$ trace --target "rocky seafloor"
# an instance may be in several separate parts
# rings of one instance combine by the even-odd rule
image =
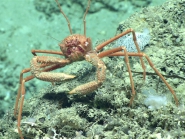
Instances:
[[[155,66],[174,90],[179,101],[179,107],[176,106],[173,96],[167,87],[155,73],[145,59],[145,63],[147,75],[143,81],[142,68],[138,57],[130,57],[129,60],[133,75],[135,89],[137,94],[134,100],[132,107],[128,106],[131,96],[131,87],[128,72],[123,57],[105,57],[103,60],[107,68],[106,75],[106,79],[102,86],[95,91],[87,95],[66,95],[69,91],[77,86],[95,79],[96,69],[89,63],[85,61],[75,62],[58,71],[62,72],[66,72],[70,74],[77,75],[75,79],[58,83],[54,85],[48,85],[38,89],[34,84],[38,84],[43,81],[38,81],[26,84],[26,92],[34,92],[32,97],[25,100],[23,109],[21,129],[25,139],[54,138],[61,139],[59,138],[93,139],[109,138],[122,139],[143,139],[176,138],[178,139],[185,138],[185,110],[184,106],[185,102],[185,45],[185,22],[184,18],[185,0],[177,0],[175,1],[168,1],[160,6],[149,6],[137,12],[122,22],[116,27],[114,36],[129,28],[133,28],[136,32],[140,32],[144,29],[147,28],[151,37],[149,42],[143,52],[147,54]],[[13,115],[13,109],[9,109],[5,114],[0,121],[0,138],[5,139],[12,139],[19,138],[16,125],[17,121]],[[114,47],[114,42],[104,48],[104,50]],[[8,82],[8,77],[6,81],[11,86],[15,86],[19,83]],[[13,60],[9,60],[9,64],[23,55],[18,51],[19,57]],[[30,30],[25,29],[30,36]],[[18,71],[17,65],[14,66],[15,70]],[[19,27],[14,30],[22,31]],[[16,32],[8,35],[14,35],[18,32]],[[14,91],[19,87],[13,87]],[[16,98],[11,96],[10,100]],[[2,58],[7,59],[6,55]],[[101,39],[97,44],[102,42]],[[40,49],[44,47],[37,47]],[[91,24],[95,22],[94,20]]]

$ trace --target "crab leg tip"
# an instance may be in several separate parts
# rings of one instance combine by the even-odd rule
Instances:
[[[76,77],[77,76],[71,75],[64,74],[66,75],[64,76],[66,80],[67,79],[72,79]]]

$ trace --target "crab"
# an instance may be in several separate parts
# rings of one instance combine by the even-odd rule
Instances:
[[[152,62],[146,54],[141,52],[139,48],[137,40],[135,31],[131,28],[112,38],[100,44],[93,49],[91,39],[92,38],[86,37],[86,16],[89,9],[91,0],[88,1],[88,5],[86,9],[85,13],[83,17],[84,27],[84,35],[78,34],[73,34],[72,30],[70,26],[70,23],[67,17],[62,10],[58,0],[55,0],[62,14],[65,18],[68,24],[69,32],[70,30],[70,35],[65,38],[59,45],[61,51],[45,50],[32,50],[33,57],[30,62],[30,68],[23,69],[20,74],[18,94],[17,95],[14,112],[14,115],[17,119],[17,126],[19,135],[21,139],[23,139],[23,135],[21,129],[20,129],[22,114],[25,93],[25,82],[32,80],[34,78],[52,83],[75,78],[76,76],[63,73],[49,72],[56,69],[61,68],[67,65],[77,61],[85,60],[89,62],[96,67],[97,71],[95,80],[81,85],[68,92],[68,94],[79,94],[84,95],[92,92],[99,88],[102,85],[106,78],[106,66],[102,60],[103,57],[123,56],[125,57],[125,61],[128,71],[131,85],[131,89],[132,94],[131,96],[129,105],[132,105],[134,98],[136,94],[134,87],[134,83],[131,70],[129,63],[129,56],[139,57],[143,70],[143,77],[145,80],[146,72],[143,57],[146,59],[151,67],[155,72],[162,80],[170,91],[173,96],[175,100],[176,105],[178,105],[178,100],[175,93],[172,88],[167,82],[160,72],[157,70]],[[102,51],[102,48],[114,41],[125,35],[129,34],[130,32],[133,36],[133,40],[137,50],[137,52],[127,52],[126,47],[122,46],[108,50]],[[60,55],[65,57],[66,59],[52,56],[38,56],[37,53],[43,53]],[[32,75],[23,78],[23,73],[31,72]]]

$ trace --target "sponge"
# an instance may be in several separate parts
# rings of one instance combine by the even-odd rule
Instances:
[[[144,100],[144,105],[145,103],[146,107],[147,105],[150,110],[154,110],[158,109],[163,106],[163,107],[166,106],[168,101],[167,102],[167,97],[166,96],[162,96],[149,94],[147,98]]]
[[[115,46],[116,47],[124,46],[127,50],[129,52],[137,52],[137,50],[133,40],[133,37],[131,33],[130,33],[126,35],[121,37],[116,41]],[[142,33],[138,32],[136,32],[136,36],[137,40],[140,50],[143,50],[145,46],[149,43],[150,39],[149,31],[146,27],[146,29],[144,29]]]

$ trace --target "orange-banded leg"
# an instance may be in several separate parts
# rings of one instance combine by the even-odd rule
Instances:
[[[41,81],[43,76],[45,78],[43,80],[51,82],[57,81],[61,81],[67,79],[71,79],[75,77],[76,76],[59,73],[52,73],[48,72],[64,66],[69,63],[69,60],[61,59],[53,57],[45,56],[35,56],[31,61],[31,68],[25,69],[20,73],[19,87],[17,96],[15,106],[14,112],[14,116],[17,118],[17,122],[18,132],[21,138],[22,139],[23,139],[23,136],[20,128],[21,122],[23,105],[24,101],[25,91],[25,82],[26,82],[36,77],[35,74],[39,75]],[[23,74],[28,72],[32,72],[33,75],[23,78]],[[56,78],[56,75],[58,80],[56,80],[55,76]],[[55,78],[55,79],[55,80],[52,80],[52,78]],[[18,112],[18,117],[17,115]],[[60,76],[60,80],[59,78]],[[20,105],[19,103],[20,101]],[[42,74],[43,73],[45,74]],[[48,77],[45,77],[46,76]],[[49,80],[46,80],[47,79]]]
[[[92,64],[97,68],[96,76],[96,80],[90,82],[85,84],[81,84],[83,85],[78,86],[71,91],[70,90],[69,94],[83,94],[81,95],[87,94],[95,90],[102,85],[106,77],[106,67],[103,61],[98,57],[96,52],[90,52],[85,55],[85,59]]]
[[[125,52],[127,51],[121,52],[115,52],[111,54],[108,55],[108,52],[110,51],[114,52],[112,51],[117,49],[115,47],[115,49],[105,51],[99,54],[99,57],[112,56],[125,56],[125,59],[126,63],[129,63],[128,58],[128,56],[144,57],[145,57],[148,62],[150,66],[155,72],[162,80],[170,91],[174,98],[176,105],[178,106],[179,104],[178,100],[174,91],[162,75],[155,67],[151,60],[149,58],[145,53],[139,53]],[[132,103],[135,95],[135,91],[133,92],[132,92],[132,96],[130,100],[130,106]],[[131,71],[129,67],[128,68],[129,64],[127,64],[128,72],[129,72],[130,80],[133,80],[130,73],[131,73]],[[133,86],[131,81],[131,83],[132,91],[134,90],[134,83]]]

